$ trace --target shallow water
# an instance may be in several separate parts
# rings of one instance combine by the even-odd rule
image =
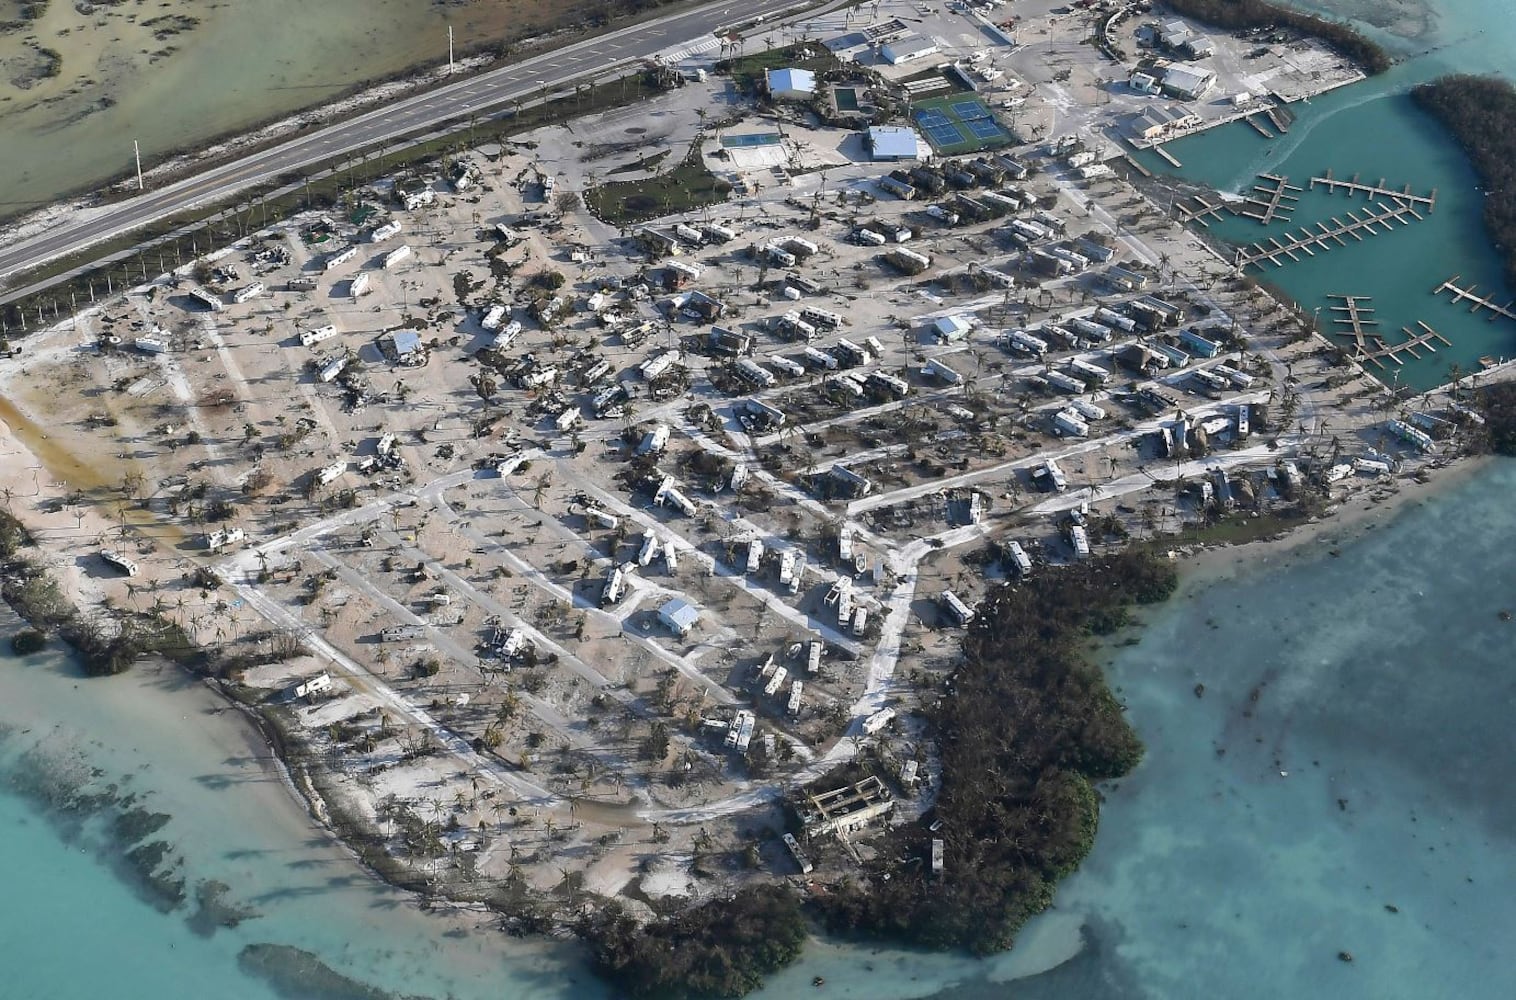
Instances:
[[[163,160],[172,152],[326,100],[409,66],[446,58],[448,25],[453,25],[458,49],[526,33],[539,11],[562,7],[544,0],[480,0],[464,5],[423,0],[269,0],[213,4],[198,0],[133,0],[80,13],[73,4],[55,0],[39,22],[0,36],[0,174],[7,182],[0,194],[0,215],[14,214],[133,169],[133,140],[140,142],[145,168]],[[24,58],[39,46],[53,49],[63,57],[60,76],[19,87],[9,59]],[[160,39],[138,23],[167,15],[183,15],[200,20],[191,30]]]
[[[1192,585],[1148,624],[1139,645],[1118,651],[1109,670],[1150,750],[1140,770],[1109,795],[1097,848],[1083,869],[1060,890],[1057,918],[1083,920],[1099,957],[1055,980],[1075,994],[1030,988],[1014,996],[1088,995],[1099,982],[1122,985],[1098,994],[1155,997],[1508,996],[1516,994],[1516,909],[1506,888],[1516,867],[1516,811],[1506,786],[1516,753],[1508,732],[1516,685],[1510,655],[1516,631],[1498,612],[1516,608],[1516,578],[1505,555],[1516,535],[1509,497],[1516,484],[1516,462],[1502,462],[1451,493],[1403,514],[1334,554],[1329,541],[1280,565],[1251,567],[1236,580]]]
[[[554,945],[515,942],[473,918],[450,919],[422,914],[411,898],[368,877],[340,847],[305,816],[268,762],[269,751],[251,727],[223,715],[220,702],[175,668],[149,669],[116,679],[85,679],[62,654],[44,654],[21,661],[0,656],[0,843],[10,861],[6,905],[0,909],[0,961],[7,970],[6,997],[113,997],[131,1000],[184,995],[184,983],[204,983],[209,995],[266,1000],[282,995],[242,969],[238,956],[248,945],[271,944],[300,948],[353,979],[396,993],[456,997],[597,996],[600,992],[574,964],[575,952]],[[188,901],[170,910],[126,855],[138,838],[120,832],[119,816],[133,807],[168,817],[165,825],[141,839],[169,845],[159,870],[185,883]],[[220,905],[250,914],[234,928],[197,924],[197,888],[211,880],[228,886]],[[0,635],[11,635],[14,619],[6,612]]]

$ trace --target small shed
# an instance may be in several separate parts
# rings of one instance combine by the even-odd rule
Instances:
[[[953,343],[961,341],[967,338],[972,328],[972,324],[962,316],[954,314],[937,318],[931,323],[931,331],[934,338],[943,343]]]
[[[687,635],[699,621],[699,610],[683,598],[673,598],[660,607],[658,613],[659,621],[680,637]]]

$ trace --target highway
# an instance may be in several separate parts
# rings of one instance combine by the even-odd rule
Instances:
[[[514,100],[534,98],[562,84],[651,56],[725,28],[812,5],[805,0],[762,0],[741,3],[730,0],[716,0],[700,7],[613,31],[385,105],[345,121],[322,128],[130,198],[77,223],[66,223],[0,249],[0,282],[23,271],[205,203],[218,201],[272,178],[454,120],[484,113]]]

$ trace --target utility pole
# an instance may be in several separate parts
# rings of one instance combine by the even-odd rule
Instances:
[[[144,185],[140,157],[140,147],[138,141],[134,139],[134,154],[139,190],[139,192],[144,190]]]
[[[455,70],[454,57],[454,44],[453,27],[449,24],[448,29],[449,74],[453,74]]]

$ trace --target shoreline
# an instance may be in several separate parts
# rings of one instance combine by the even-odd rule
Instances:
[[[1308,546],[1329,542],[1332,546],[1349,545],[1404,513],[1407,508],[1423,503],[1457,487],[1497,461],[1497,455],[1481,454],[1463,456],[1431,471],[1423,481],[1404,475],[1388,496],[1364,502],[1345,501],[1330,508],[1328,514],[1295,525],[1273,536],[1240,543],[1200,544],[1192,551],[1180,553],[1181,589],[1272,569],[1277,561],[1301,555]]]
[[[426,510],[403,516],[415,522],[411,536],[402,533],[402,516],[396,513],[391,530],[381,523],[372,533],[345,520],[338,507],[361,508],[369,522],[406,493],[400,483],[408,480],[383,481],[344,492],[341,500],[336,496],[316,497],[316,490],[306,490],[305,505],[283,506],[294,499],[288,493],[269,498],[266,516],[261,522],[247,522],[255,540],[235,547],[231,558],[212,554],[218,543],[207,540],[203,545],[198,532],[211,530],[211,522],[192,502],[205,497],[207,489],[227,499],[221,501],[227,511],[246,509],[237,493],[252,497],[260,487],[244,489],[234,470],[241,460],[253,455],[255,470],[264,457],[265,436],[253,422],[238,425],[243,420],[256,421],[268,410],[259,410],[258,403],[270,403],[275,397],[249,392],[239,399],[236,393],[201,396],[199,406],[186,373],[190,362],[211,362],[218,351],[232,381],[249,388],[258,382],[245,376],[241,365],[258,360],[249,349],[235,358],[219,335],[207,336],[215,346],[207,350],[201,341],[193,341],[195,351],[207,351],[196,358],[188,351],[155,362],[150,370],[127,361],[124,372],[114,363],[124,359],[105,349],[99,355],[92,348],[90,333],[96,326],[92,317],[68,329],[58,328],[43,335],[44,356],[36,368],[41,368],[26,385],[14,376],[30,367],[20,362],[0,362],[0,392],[15,389],[16,428],[6,428],[0,447],[15,446],[16,468],[10,473],[0,470],[0,477],[9,474],[24,482],[22,470],[35,464],[60,471],[49,484],[47,503],[52,503],[55,491],[70,491],[66,466],[88,469],[93,478],[92,495],[72,505],[78,509],[77,515],[63,499],[57,508],[48,508],[54,530],[60,520],[65,522],[43,542],[49,567],[69,577],[68,585],[81,595],[93,596],[101,607],[120,600],[124,588],[127,604],[135,601],[134,589],[145,587],[152,595],[166,581],[165,594],[170,598],[179,595],[181,608],[193,591],[199,591],[198,603],[215,606],[216,621],[228,622],[233,638],[225,644],[233,647],[231,662],[224,656],[214,673],[235,679],[223,681],[221,693],[261,718],[254,720],[277,755],[284,790],[304,802],[309,818],[323,825],[363,867],[385,884],[406,888],[419,884],[419,908],[426,909],[431,897],[445,893],[451,900],[487,901],[487,906],[508,917],[520,913],[520,923],[507,919],[508,929],[524,926],[537,933],[570,930],[586,909],[574,903],[583,888],[588,894],[592,914],[597,908],[613,912],[626,908],[635,920],[665,909],[652,898],[682,897],[673,909],[685,904],[684,917],[708,908],[707,901],[731,895],[732,886],[751,887],[758,880],[763,891],[796,884],[793,876],[780,879],[780,868],[762,865],[756,836],[746,829],[732,835],[729,844],[752,840],[751,856],[739,871],[734,850],[717,853],[737,875],[709,874],[699,869],[702,850],[709,856],[709,847],[694,846],[690,853],[683,853],[683,844],[671,848],[641,847],[644,843],[668,843],[669,837],[661,835],[657,817],[689,828],[697,821],[688,817],[705,814],[685,807],[692,796],[678,797],[666,792],[663,798],[639,798],[637,788],[623,790],[620,780],[608,795],[601,796],[614,807],[605,809],[583,809],[597,804],[589,793],[605,764],[621,775],[616,766],[634,751],[653,760],[668,757],[668,743],[654,751],[652,737],[645,743],[636,742],[638,721],[629,714],[624,733],[613,737],[626,742],[609,752],[603,745],[584,749],[589,742],[602,743],[565,724],[560,728],[569,735],[551,749],[561,764],[571,765],[552,769],[546,766],[553,759],[546,754],[528,754],[543,742],[539,732],[525,730],[518,719],[523,695],[497,693],[488,672],[479,666],[480,679],[467,692],[451,685],[448,678],[433,683],[426,680],[446,669],[448,660],[472,664],[469,644],[460,633],[470,631],[463,627],[454,639],[442,635],[435,648],[448,659],[434,655],[408,663],[392,662],[391,657],[426,655],[421,648],[380,647],[377,652],[352,642],[373,642],[369,635],[377,622],[383,642],[386,621],[419,622],[422,629],[438,617],[414,610],[431,598],[445,596],[443,607],[458,601],[458,593],[468,598],[469,614],[499,611],[501,597],[490,592],[518,586],[494,582],[510,578],[514,572],[527,573],[508,559],[501,560],[501,572],[488,580],[485,566],[473,573],[473,556],[490,554],[490,547],[467,532],[448,531],[451,541],[441,537],[453,519],[443,494],[472,479],[448,441],[446,455],[440,447],[434,459],[418,449],[405,460],[414,463],[416,477],[408,482],[421,482],[421,469],[441,472],[419,491],[427,496]],[[1459,467],[1464,463],[1442,458],[1407,457],[1404,462],[1386,459],[1383,476],[1354,477],[1321,493],[1314,484],[1305,495],[1297,489],[1293,471],[1283,480],[1278,505],[1252,504],[1253,491],[1248,489],[1249,505],[1261,513],[1251,514],[1244,510],[1222,515],[1216,531],[1197,526],[1211,523],[1211,511],[1188,523],[1189,512],[1163,510],[1161,528],[1168,528],[1170,513],[1179,514],[1179,523],[1192,525],[1193,530],[1181,526],[1176,535],[1153,538],[1153,510],[1144,522],[1147,531],[1137,531],[1138,511],[1120,501],[1129,494],[1135,497],[1131,503],[1146,507],[1160,506],[1170,490],[1182,492],[1185,487],[1179,463],[1175,462],[1174,480],[1157,480],[1140,448],[1133,475],[1117,478],[1118,462],[1112,461],[1106,481],[1115,484],[1110,489],[1096,489],[1088,455],[1077,463],[1089,483],[1090,505],[1116,503],[1116,511],[1103,520],[1096,540],[1103,560],[1117,547],[1106,545],[1109,538],[1123,538],[1130,527],[1139,538],[1150,540],[1137,546],[1146,550],[1138,553],[1150,564],[1167,543],[1178,550],[1169,552],[1173,564],[1185,556],[1183,567],[1187,573],[1209,569],[1220,574],[1248,562],[1268,564],[1276,550],[1288,555],[1339,531],[1350,533],[1376,511],[1396,512],[1422,492],[1412,488],[1409,479],[1425,475],[1426,465],[1437,466],[1428,483],[1416,483],[1433,489],[1459,481],[1442,474],[1449,471],[1444,465]],[[1268,487],[1262,479],[1264,465],[1277,466],[1281,458],[1300,457],[1307,468],[1309,483],[1326,483],[1318,459],[1321,456],[1309,448],[1311,435],[1300,421],[1300,436],[1291,431],[1297,398],[1292,364],[1312,359],[1308,366],[1321,365],[1318,350],[1303,357],[1304,349],[1288,352],[1289,344],[1278,349],[1291,355],[1288,361],[1282,361],[1271,347],[1260,351],[1253,361],[1260,368],[1267,362],[1272,379],[1285,369],[1284,417],[1270,420],[1278,414],[1256,417],[1255,430],[1259,432],[1248,442],[1244,418],[1239,419],[1239,437],[1224,446],[1218,444],[1213,460],[1223,473],[1234,466],[1250,465],[1249,475],[1263,497]],[[1330,410],[1335,423],[1339,414],[1362,423],[1346,429],[1360,438],[1383,418],[1373,412],[1376,389],[1351,386],[1349,381],[1309,386],[1307,415],[1313,423],[1319,405]],[[559,728],[556,719],[585,718],[580,713],[591,689],[603,692],[620,678],[601,675],[585,664],[573,671],[556,672],[560,681],[568,680],[568,692],[553,692],[561,698],[528,702],[534,715],[550,729]],[[123,544],[130,528],[143,564],[133,581],[117,580],[103,588],[95,579],[112,576],[95,555],[102,548],[113,543],[117,517]],[[337,467],[339,476],[349,468],[346,463],[347,450],[357,451],[363,435],[381,432],[388,417],[379,426],[360,426],[348,420],[348,435],[340,434],[332,414],[320,405],[310,406],[315,416],[309,422],[312,428],[324,431],[333,448],[345,435],[354,439],[342,446],[343,464]],[[1071,578],[1088,581],[1095,566],[1097,580],[1109,568],[1112,571],[1099,584],[1108,587],[1126,576],[1113,565],[1128,551],[1124,546],[1111,563],[1087,563],[1082,571],[1048,569],[1044,584],[1020,588],[1024,594],[1055,593],[1066,587],[1058,579],[1066,573]],[[289,691],[291,681],[308,680],[326,668],[341,676],[342,693],[288,707],[288,700],[272,692]],[[889,619],[897,639],[911,623],[912,601],[932,591],[920,588],[913,554],[908,586],[898,586],[891,596]],[[467,742],[469,717],[487,719],[496,706],[483,699],[500,697],[498,724],[518,730],[506,739],[521,738],[527,749],[514,752],[487,753],[500,745],[500,730],[496,728],[493,742],[487,724],[480,736]],[[282,458],[291,486],[319,462],[320,442],[314,448],[297,447],[303,438],[292,433],[281,449],[293,453]],[[50,441],[49,426],[30,414],[45,413],[56,427],[64,420],[92,429],[100,425],[114,427],[119,422],[123,426],[105,435],[71,434],[62,445]],[[711,816],[729,816],[751,808],[755,801],[748,793],[752,781],[738,785],[719,767],[711,773],[735,786],[731,795],[717,800],[725,811]],[[189,452],[204,459],[188,462],[180,450],[180,461],[154,464],[151,447],[134,447],[129,442],[147,442],[150,434],[173,453],[181,444],[204,445],[204,452]],[[69,391],[70,379],[64,368],[80,373],[88,367],[100,393],[70,401],[66,406],[52,402],[58,394]],[[378,571],[393,572],[390,560],[398,557],[417,567],[412,576],[420,579],[401,580],[406,589],[382,589],[375,585]],[[1077,866],[1082,854],[1048,878],[1046,899],[1028,898],[1018,891],[1003,895],[1028,909],[1050,905],[1054,884]],[[1017,511],[1022,514],[1048,514],[1050,520],[1084,495],[1079,490]],[[265,659],[255,652],[256,643],[241,640],[243,626],[275,639],[283,637],[292,641],[270,645],[284,654]],[[539,584],[547,599],[540,608],[557,608],[560,601],[572,611],[576,604],[573,585],[556,589],[549,584]],[[1107,772],[1082,776],[1081,783],[1068,787],[1071,797],[1088,793],[1090,804],[1080,815],[1092,817],[1097,795],[1083,778],[1098,782],[1113,776]],[[936,734],[928,732],[925,765],[932,768],[931,752],[952,745],[954,728],[945,724]],[[970,823],[959,824],[962,813],[948,815],[951,832],[931,844],[938,853],[942,842],[957,838],[956,851],[967,841],[964,830],[974,829]],[[989,657],[976,657],[954,634],[927,637],[951,658],[955,652],[969,652],[968,661]],[[553,870],[569,851],[583,847],[579,856],[587,860],[580,871],[557,868],[563,881],[553,881]],[[931,772],[931,784],[937,786],[945,773],[953,774],[961,786],[975,774],[975,767],[938,768]],[[585,631],[591,631],[590,642],[602,641],[604,646],[613,646],[615,635],[586,630],[586,625],[602,625],[592,614],[581,621],[576,641],[585,639]],[[143,319],[150,318],[149,304],[161,287],[144,297],[140,288],[128,293],[127,298]],[[869,668],[869,683],[887,679],[876,672],[881,664],[893,673],[898,652],[880,658],[877,653]],[[855,705],[871,709],[900,689],[892,690],[886,683],[867,691],[876,701],[859,698]],[[314,545],[307,551],[290,540],[336,534],[331,526],[351,528],[344,536]],[[1051,621],[1060,617],[1033,611],[1012,610],[1004,616],[1007,621]],[[987,466],[964,474],[964,483],[1003,476],[1005,467]],[[628,825],[626,815],[643,808],[642,819],[652,817],[652,837]],[[141,396],[167,385],[156,410],[150,410],[151,400],[134,403],[125,396],[140,397],[131,388],[142,385]],[[148,490],[135,490],[124,484],[136,469],[156,480]],[[942,800],[940,796],[912,796],[919,803],[922,826],[931,820],[926,813]],[[538,803],[545,803],[544,837],[534,838],[518,831],[531,828],[539,820]],[[512,686],[520,686],[527,697],[540,693],[529,684],[550,671],[530,674]],[[1200,453],[1187,474],[1197,475],[1201,460],[1213,454],[1203,438],[1197,438]],[[197,619],[194,630],[186,629],[198,650],[210,645]],[[942,532],[936,542],[954,546],[973,539],[953,532]],[[886,894],[877,883],[865,895],[874,897],[870,904],[900,898],[898,893]],[[452,782],[456,795],[453,808],[447,810],[445,794],[428,791]],[[523,858],[526,877],[517,866],[517,847],[525,842],[539,845]],[[1130,248],[1141,260],[1157,255],[1146,242],[1137,241]],[[1004,609],[1008,588],[997,588],[987,607]],[[390,555],[362,554],[377,535]],[[418,431],[418,444],[432,443],[423,435],[440,431],[442,420],[436,420],[429,429],[411,428]],[[1057,601],[1060,608],[1097,607],[1099,599],[1087,603],[1074,599]],[[583,538],[571,538],[560,546],[564,554],[577,555]],[[1162,568],[1166,589],[1155,601],[1173,591],[1174,568]],[[765,629],[761,607],[754,616],[754,646]],[[520,615],[523,622],[535,621],[544,626],[552,620],[534,607],[532,617]],[[1262,389],[1240,396],[1243,406],[1263,401]],[[931,883],[914,883],[918,899],[931,899]],[[1002,718],[991,729],[1037,733],[1036,727],[1006,727]],[[629,643],[624,623],[610,622],[609,627],[617,630],[623,648]],[[999,830],[977,831],[978,843],[994,842]],[[917,487],[907,486],[900,490],[896,503],[908,503]],[[1274,528],[1272,536],[1245,544],[1225,544],[1226,539],[1260,538]],[[1025,685],[1029,704],[1042,694],[1038,684]],[[320,511],[321,522],[300,526],[301,518]],[[130,321],[131,312],[117,320],[105,316],[101,325],[107,330],[122,319]],[[393,676],[402,682],[415,682],[398,692],[388,684]],[[870,717],[857,710],[857,717],[829,728],[863,722]],[[461,614],[455,621],[449,611],[442,627],[465,624]],[[543,511],[542,496],[547,490],[543,484],[531,506]],[[521,520],[502,500],[498,514]],[[825,731],[812,741],[819,748],[835,733]],[[888,540],[872,542],[882,552],[896,551]],[[929,571],[947,581],[952,565]],[[982,866],[980,884],[998,886]],[[950,678],[963,679],[961,654]],[[1333,476],[1341,478],[1336,463],[1339,443],[1332,450]],[[828,749],[818,766],[841,758]],[[1082,204],[1088,216],[1095,211],[1093,195]],[[297,606],[322,613],[321,625]],[[447,584],[446,588],[433,590],[433,585],[418,586],[430,579]],[[315,598],[323,593],[323,584],[333,583],[320,607]],[[297,645],[310,654],[285,659]],[[584,762],[582,793],[573,790]],[[967,914],[977,909],[983,919],[984,907],[954,907]],[[624,682],[628,695],[635,695],[634,678]],[[565,621],[559,633],[544,631],[543,636],[570,634]],[[507,866],[501,852],[495,849],[510,847],[510,864]],[[732,629],[735,615],[723,618],[722,628]],[[553,525],[566,537],[574,530],[567,525]],[[1221,308],[1212,298],[1201,296],[1209,309]],[[510,820],[501,821],[502,806],[510,805]],[[1067,560],[1047,549],[1053,563],[1064,563]],[[66,519],[79,518],[72,533],[67,530]],[[432,538],[420,538],[429,518]],[[1023,700],[1013,694],[1003,700],[1008,706]],[[368,488],[374,489],[371,504],[362,504]],[[507,610],[494,617],[510,621],[515,615]],[[679,659],[692,666],[691,653],[678,654]],[[577,691],[581,679],[590,680],[592,687]],[[304,575],[307,594],[294,586]],[[927,661],[913,657],[905,663],[913,667]],[[922,936],[942,948],[942,937]],[[1027,745],[1040,743],[1040,738],[1022,736]],[[809,862],[797,857],[805,874],[810,872]],[[934,624],[918,614],[923,630]],[[781,864],[787,867],[790,859],[775,851]],[[334,555],[338,550],[357,553],[347,558]],[[482,491],[469,490],[471,499],[480,500]],[[1075,195],[1061,190],[1079,207],[1081,202]],[[1313,516],[1326,500],[1325,516]],[[304,249],[291,239],[297,258]],[[675,672],[666,673],[676,686],[680,682]],[[527,507],[520,494],[514,498],[524,511]],[[753,815],[752,811],[733,822],[747,822]],[[1123,428],[1135,435],[1141,432],[1140,426]],[[572,837],[574,845],[566,851],[562,843]],[[854,635],[863,633],[860,614]],[[375,746],[394,740],[376,755]],[[556,651],[547,666],[561,662]],[[1104,682],[1093,686],[1109,696]],[[655,872],[650,869],[653,859],[663,868]],[[1093,841],[1094,823],[1089,822],[1089,841]],[[840,688],[844,705],[850,689]],[[278,556],[271,571],[267,556]],[[649,764],[648,774],[664,768]],[[173,423],[160,424],[159,421],[172,415]],[[576,661],[574,652],[565,653],[565,659]],[[510,534],[508,527],[498,532],[502,538]],[[396,837],[394,821],[398,818],[400,836]],[[1271,390],[1266,401],[1272,405],[1275,393]],[[303,642],[293,640],[294,635],[308,636]],[[497,165],[494,176],[502,176],[503,168]],[[940,477],[945,469],[922,478]],[[218,644],[225,632],[217,626]],[[920,838],[915,846],[919,849],[928,841]],[[1107,697],[1104,705],[1115,705],[1114,698]],[[559,806],[567,806],[567,823]],[[693,755],[700,748],[690,739]],[[537,560],[519,559],[532,567]],[[523,816],[518,820],[516,806],[522,807]],[[609,555],[614,559],[617,547],[613,544]],[[1007,948],[1009,943],[991,945],[993,948]],[[456,492],[450,499],[463,505]],[[91,518],[89,530],[84,529],[86,517]],[[646,643],[656,653],[660,645]],[[772,743],[762,759],[773,753]],[[1096,591],[1084,582],[1086,593]],[[967,563],[968,556],[952,556]],[[981,621],[1000,615],[985,614]],[[238,431],[245,429],[246,435],[238,439]],[[397,811],[397,793],[403,806]],[[582,806],[576,818],[574,804]],[[690,678],[692,672],[675,670]],[[632,799],[622,804],[623,793]],[[495,800],[496,791],[507,792]],[[1313,390],[1326,389],[1319,397]],[[282,413],[277,425],[285,425]],[[810,685],[806,693],[816,697]],[[709,839],[702,826],[700,836]],[[494,825],[486,824],[493,813]],[[1239,353],[1239,363],[1248,360]],[[593,707],[605,708],[598,700]],[[122,487],[113,485],[121,477]],[[1089,555],[1088,540],[1083,553]],[[158,611],[158,600],[154,600],[154,611]],[[750,773],[738,773],[748,780]]]
[[[1320,543],[1349,544],[1413,504],[1422,503],[1468,480],[1494,461],[1491,455],[1453,457],[1429,471],[1424,463],[1400,474],[1387,492],[1384,483],[1366,482],[1314,520],[1297,523],[1272,536],[1240,543],[1178,543],[1170,552],[1180,571],[1181,591],[1215,581],[1263,571]],[[490,918],[469,907],[483,900],[456,898],[445,893],[427,893],[402,874],[399,860],[392,871],[373,863],[361,846],[362,818],[352,817],[350,826],[338,818],[347,808],[333,806],[330,790],[310,768],[297,761],[287,733],[266,713],[272,709],[238,697],[227,679],[196,672],[186,664],[163,661],[164,666],[197,678],[221,707],[237,709],[239,738],[252,747],[268,750],[268,757],[258,754],[266,771],[277,776],[285,795],[307,820],[319,827],[368,878],[406,893],[420,910],[473,914],[486,923],[511,916],[483,902]],[[109,601],[44,535],[51,529],[46,517],[20,518],[34,534],[35,548],[69,600],[79,609],[108,607]],[[26,477],[31,466],[47,467],[15,428],[0,421],[0,457],[6,457],[0,485],[10,489]],[[67,484],[58,480],[39,487],[39,494],[62,495]],[[13,401],[11,406],[38,431],[41,425]],[[48,358],[54,360],[70,348],[54,344]],[[81,524],[94,512],[88,510],[80,519]]]

